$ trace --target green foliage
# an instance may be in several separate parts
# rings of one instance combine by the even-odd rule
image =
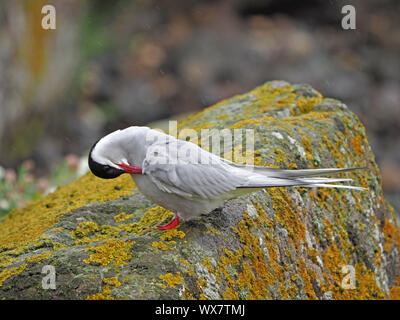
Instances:
[[[40,197],[41,193],[36,182],[33,177],[24,166],[21,166],[15,174],[15,171],[2,169],[3,177],[0,176],[0,217],[3,216],[14,209],[23,205],[30,201],[38,199]]]
[[[79,158],[68,156],[59,167],[51,173],[49,177],[37,177],[33,174],[34,164],[32,161],[25,161],[16,171],[12,169],[5,169],[0,166],[0,217],[4,216],[8,213],[17,208],[21,208],[30,202],[38,199],[55,190],[58,186],[65,185],[75,180],[79,174]]]

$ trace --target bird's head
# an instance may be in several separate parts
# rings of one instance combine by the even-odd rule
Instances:
[[[94,175],[100,178],[107,179],[111,179],[116,178],[126,171],[120,168],[109,159],[105,156],[101,156],[98,151],[102,149],[96,150],[97,146],[101,140],[100,140],[94,144],[90,151],[88,159],[88,164],[91,171]]]
[[[141,168],[128,164],[128,162],[124,156],[124,153],[119,140],[118,134],[119,130],[99,139],[91,148],[88,159],[88,164],[91,171],[97,177],[105,179],[112,179],[117,177],[124,173],[137,174],[141,174],[142,172]]]

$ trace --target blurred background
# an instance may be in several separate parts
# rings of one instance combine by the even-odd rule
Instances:
[[[243,93],[269,80],[284,80],[294,83],[309,83],[325,96],[342,100],[357,114],[365,126],[383,177],[384,190],[389,202],[400,212],[400,0],[360,0],[356,1],[324,0],[295,1],[283,0],[209,1],[175,0],[163,1],[141,0],[132,1],[70,0],[5,0],[0,2],[0,216],[74,179],[84,171],[81,158],[98,138],[115,129],[132,125],[142,125],[178,114],[196,111],[233,95]],[[346,3],[356,7],[356,30],[343,30],[341,9]],[[43,30],[41,8],[52,3],[56,9],[56,30]]]

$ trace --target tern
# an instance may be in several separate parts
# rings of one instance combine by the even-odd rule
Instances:
[[[130,173],[138,189],[148,198],[155,203],[173,212],[174,216],[172,221],[164,225],[157,227],[161,230],[171,229],[179,224],[180,220],[189,220],[212,211],[222,206],[225,201],[251,192],[270,187],[285,187],[290,186],[343,188],[357,190],[365,190],[360,187],[332,183],[352,181],[351,179],[317,177],[318,175],[333,174],[351,171],[362,168],[335,168],[290,170],[259,166],[237,164],[205,150],[191,142],[182,140],[148,127],[134,126],[115,131],[103,137],[94,144],[89,153],[88,162],[91,172],[98,177],[105,179],[115,178],[125,173]]]

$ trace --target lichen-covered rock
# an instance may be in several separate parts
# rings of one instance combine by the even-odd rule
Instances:
[[[355,115],[341,102],[326,98],[308,86],[277,81],[267,83],[246,94],[226,100],[191,116],[179,123],[179,128],[255,129],[255,164],[286,168],[363,167],[368,169],[345,174],[355,180],[354,184],[368,188],[367,192],[340,189],[270,188],[229,201],[223,207],[198,220],[187,222],[172,230],[158,231],[157,225],[164,223],[171,213],[153,204],[137,191],[128,174],[114,180],[100,180],[89,173],[70,185],[61,188],[46,197],[8,215],[0,221],[0,298],[11,299],[273,299],[387,299],[400,298],[400,231],[394,211],[387,205],[383,196],[379,172],[370,148],[364,128]],[[56,274],[56,289],[43,289],[43,268],[46,264],[53,266]]]

